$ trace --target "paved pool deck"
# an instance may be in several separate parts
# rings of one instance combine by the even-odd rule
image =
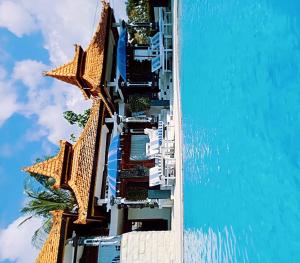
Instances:
[[[183,183],[182,160],[182,153],[183,149],[182,138],[182,121],[181,108],[180,85],[180,69],[179,62],[180,64],[179,47],[179,28],[178,24],[179,16],[178,12],[179,6],[179,0],[174,0],[173,3],[173,56],[173,63],[174,105],[173,104],[174,110],[175,132],[175,140],[176,144],[175,147],[176,169],[176,183],[174,191],[174,204],[172,226],[172,231],[174,231],[176,262],[181,263],[183,262]]]

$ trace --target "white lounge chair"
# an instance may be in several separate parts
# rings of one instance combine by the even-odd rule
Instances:
[[[150,142],[148,143],[146,143],[146,153],[148,157],[150,157],[154,158],[155,156],[156,155],[160,153],[161,138],[159,130],[151,129],[144,129],[144,133],[148,135],[149,137]]]
[[[149,185],[150,187],[158,185],[160,185],[161,181],[161,167],[157,166],[154,167],[149,169]]]

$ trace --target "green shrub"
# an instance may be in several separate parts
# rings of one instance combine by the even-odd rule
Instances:
[[[148,110],[150,107],[150,99],[146,97],[135,96],[131,96],[129,99],[129,110],[132,112],[139,112]]]

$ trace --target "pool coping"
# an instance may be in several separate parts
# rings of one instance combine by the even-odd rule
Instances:
[[[179,27],[178,23],[179,17],[178,11],[179,7],[179,0],[174,0],[173,5],[173,47],[173,74],[174,96],[174,110],[175,132],[175,140],[176,144],[175,147],[176,169],[176,183],[174,191],[174,202],[173,217],[172,228],[174,232],[175,244],[176,262],[183,263],[183,181],[182,158],[183,145],[182,142],[182,120],[181,107],[180,84],[180,73],[179,40]]]

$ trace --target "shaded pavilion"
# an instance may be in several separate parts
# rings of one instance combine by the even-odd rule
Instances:
[[[94,205],[94,186],[96,178],[101,132],[105,120],[105,116],[108,116],[108,112],[102,100],[98,99],[94,101],[94,102],[89,119],[82,133],[74,145],[66,141],[60,141],[60,151],[56,156],[50,159],[33,165],[29,167],[24,168],[24,171],[51,177],[55,179],[54,188],[62,188],[70,190],[74,193],[78,206],[78,218],[74,223],[82,224],[86,224],[88,219],[103,221],[107,220],[106,216],[101,213],[96,211]],[[107,154],[105,151],[100,154]]]
[[[68,214],[63,211],[53,211],[53,224],[49,235],[36,260],[37,263],[60,263],[70,256],[71,251],[68,247],[67,240],[75,235],[79,237],[97,235],[103,236],[108,235],[109,214],[105,207],[97,205],[97,198],[103,198],[105,191],[107,171],[99,168],[99,162],[101,158],[105,164],[107,162],[108,146],[105,142],[110,140],[111,128],[106,126],[105,119],[113,116],[115,108],[111,92],[105,83],[114,79],[116,63],[115,55],[118,36],[117,29],[112,26],[115,21],[113,11],[107,3],[103,3],[101,19],[94,35],[86,50],[79,45],[75,45],[75,54],[72,61],[50,71],[44,72],[44,76],[50,76],[78,87],[86,99],[94,99],[89,119],[76,143],[73,145],[67,141],[60,141],[60,151],[56,156],[50,159],[25,168],[24,171],[56,179],[52,187],[66,189],[73,193],[78,205],[78,210]],[[80,257],[87,260],[83,262],[94,262],[98,252],[92,248],[84,248]],[[77,246],[71,257],[77,256]]]
[[[75,232],[77,239],[74,240],[79,240],[80,236],[84,236],[103,235],[103,231],[96,222],[93,223],[93,227],[86,225],[79,225],[74,223],[74,218],[69,216],[65,215],[63,211],[58,210],[52,212],[53,219],[52,220],[52,227],[50,231],[49,235],[42,248],[35,262],[38,263],[59,263],[66,262],[70,263],[77,262],[79,258],[81,262],[97,262],[98,256],[98,248],[89,246],[90,247],[77,247],[77,244],[73,247],[74,246],[67,241],[73,238],[74,241],[73,233]]]
[[[103,2],[103,6],[102,10],[100,23],[99,23],[95,33],[86,50],[85,50],[79,45],[75,44],[75,54],[73,60],[61,66],[49,71],[43,72],[44,76],[49,76],[76,86],[80,89],[86,99],[93,97],[99,97],[104,103],[108,110],[110,115],[112,116],[115,110],[113,100],[106,83],[114,78],[116,63],[116,48],[115,46],[118,40],[118,34],[117,30],[113,25],[115,22],[114,14],[108,3]]]

